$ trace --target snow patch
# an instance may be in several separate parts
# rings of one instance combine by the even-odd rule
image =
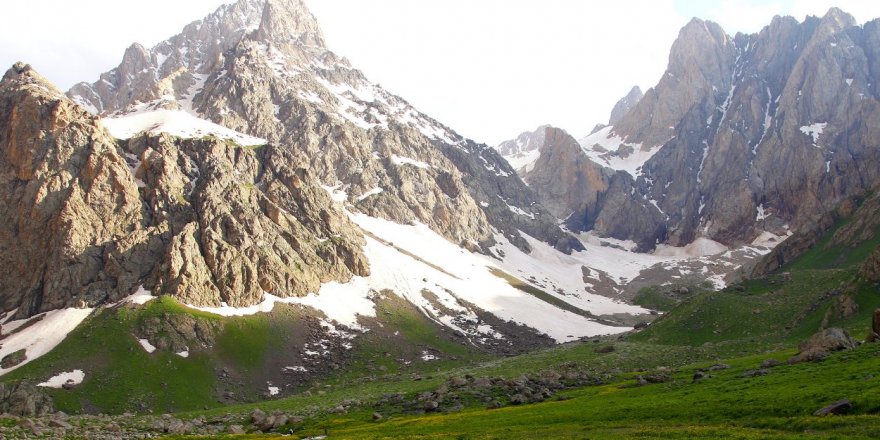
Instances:
[[[431,165],[424,162],[409,158],[396,155],[391,155],[391,162],[396,165],[410,165],[418,168],[425,169],[431,168]]]
[[[77,385],[83,382],[85,375],[83,371],[79,369],[68,372],[64,372],[52,377],[46,381],[38,384],[39,387],[58,388],[62,388],[65,384],[72,385]]]
[[[812,138],[814,146],[818,147],[817,143],[820,136],[824,131],[828,124],[826,123],[815,123],[808,126],[801,126],[800,131],[806,135]]]
[[[141,338],[137,340],[142,347],[147,353],[153,353],[156,349],[156,347],[151,344],[147,339],[146,339]]]
[[[26,350],[27,359],[22,363],[7,369],[0,368],[0,376],[42,356],[53,349],[64,340],[67,335],[91,314],[94,309],[88,308],[82,309],[71,308],[47,312],[41,315],[42,319],[17,332],[11,333],[36,317],[28,319],[13,321],[3,324],[3,334],[7,335],[2,341],[2,347],[0,347],[0,359],[22,349]]]
[[[613,133],[613,126],[608,126],[578,141],[582,149],[592,160],[601,165],[617,170],[625,171],[635,178],[642,174],[641,167],[661,149],[662,145],[648,147],[638,144],[627,143],[624,139]],[[628,147],[632,149],[631,153],[622,155],[618,152],[621,147]]]
[[[137,112],[123,116],[100,119],[111,135],[119,139],[129,139],[140,133],[146,132],[154,134],[165,133],[184,138],[199,138],[210,135],[232,141],[243,146],[257,146],[267,144],[266,140],[246,135],[192,115],[184,111],[176,110],[152,110],[154,111]]]
[[[136,291],[131,295],[124,300],[125,302],[133,304],[141,305],[145,304],[150,301],[156,299],[157,297],[152,295],[151,291],[145,289],[143,285],[140,285]]]

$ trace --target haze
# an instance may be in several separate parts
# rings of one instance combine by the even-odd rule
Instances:
[[[561,126],[576,136],[584,135],[597,123],[606,121],[612,105],[635,84],[646,90],[657,81],[665,68],[669,49],[679,30],[693,15],[720,23],[729,33],[758,31],[776,15],[791,15],[801,20],[808,14],[821,16],[833,5],[853,14],[861,22],[880,17],[880,2],[807,0],[693,2],[681,0],[593,2],[564,0],[306,0],[321,24],[331,50],[347,57],[372,80],[410,101],[415,106],[474,140],[494,144],[545,123]],[[26,2],[8,2],[4,6],[4,26],[0,28],[0,64],[4,68],[19,60],[28,62],[64,90],[78,81],[95,81],[100,73],[117,66],[127,46],[136,41],[149,47],[178,32],[186,24],[210,13],[226,0],[123,2],[107,0],[33,0]]]

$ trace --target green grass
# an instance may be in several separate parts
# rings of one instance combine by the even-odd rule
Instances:
[[[633,303],[640,306],[653,310],[662,311],[668,311],[675,307],[680,302],[675,299],[667,295],[662,292],[663,287],[657,286],[651,286],[640,290],[633,299]]]
[[[563,392],[564,399],[523,406],[510,406],[494,410],[474,406],[457,413],[429,415],[395,415],[390,419],[377,423],[369,421],[373,409],[367,408],[344,415],[319,418],[308,422],[295,434],[301,437],[322,434],[326,428],[333,438],[359,439],[388,438],[498,438],[589,438],[593,439],[648,438],[878,438],[880,432],[880,345],[865,345],[853,351],[835,354],[823,362],[778,366],[767,376],[751,378],[740,377],[745,370],[755,368],[767,355],[729,359],[730,369],[710,373],[710,377],[696,384],[691,379],[694,369],[708,364],[692,365],[674,372],[672,382],[636,387],[631,377],[626,375],[612,383]],[[817,408],[846,397],[853,402],[855,416],[818,418],[811,415]]]
[[[100,309],[69,335],[55,350],[4,376],[4,382],[27,378],[44,380],[62,371],[78,368],[87,372],[83,383],[72,390],[50,390],[59,409],[68,412],[95,411],[113,413],[151,409],[166,411],[179,411],[215,405],[212,395],[214,376],[209,358],[197,355],[185,359],[168,352],[145,353],[132,333],[140,313],[124,308],[115,310]],[[169,298],[149,302],[144,310],[146,315],[156,315],[177,310],[181,307]]]

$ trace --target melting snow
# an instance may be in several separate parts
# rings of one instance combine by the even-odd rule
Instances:
[[[641,167],[661,149],[662,145],[651,147],[645,150],[642,144],[633,144],[627,143],[621,138],[612,132],[614,126],[609,126],[578,141],[584,151],[592,160],[601,165],[617,170],[626,171],[636,179],[641,173]],[[625,156],[621,156],[616,152],[623,146],[632,148],[633,152]],[[596,150],[597,145],[602,149]]]
[[[138,341],[144,350],[148,353],[153,353],[156,349],[156,347],[151,344],[147,339],[141,339],[143,338],[139,339],[138,340]]]
[[[357,198],[358,201],[362,201],[368,197],[382,193],[384,189],[378,186],[366,192]]]
[[[756,221],[762,221],[769,217],[770,213],[766,211],[763,205],[763,203],[756,208],[757,212],[756,217]]]
[[[189,356],[189,350],[185,350],[180,352],[174,353],[177,355],[183,358],[188,358]]]
[[[424,169],[431,168],[431,165],[427,164],[427,163],[409,158],[396,155],[391,155],[391,162],[396,165],[410,165],[415,167]]]
[[[800,131],[806,135],[812,137],[814,146],[818,147],[817,143],[820,135],[821,135],[828,124],[826,123],[815,123],[808,126],[801,126]]]
[[[27,359],[20,364],[7,369],[0,368],[0,375],[7,373],[49,352],[62,342],[66,336],[84,320],[94,310],[89,308],[85,309],[70,308],[68,309],[56,310],[45,313],[42,319],[27,327],[10,335],[13,330],[22,326],[33,318],[3,323],[3,334],[7,336],[2,341],[2,347],[0,347],[0,358],[25,348]]]
[[[39,384],[36,386],[52,388],[62,388],[64,384],[77,385],[83,382],[85,375],[82,370],[77,369],[69,372],[64,372],[52,377],[46,381]]]
[[[229,140],[244,146],[251,146],[266,145],[266,140],[246,135],[194,116],[184,111],[176,110],[156,110],[152,111],[140,112],[118,117],[106,118],[101,120],[103,124],[113,136],[119,139],[129,139],[142,132],[157,133],[165,133],[184,138],[198,138],[210,135]]]
[[[140,285],[136,291],[130,296],[123,301],[134,304],[142,305],[158,297],[152,295],[150,291],[144,289],[143,285]]]
[[[275,386],[268,386],[268,391],[270,396],[274,396],[279,394],[280,392],[280,388]]]

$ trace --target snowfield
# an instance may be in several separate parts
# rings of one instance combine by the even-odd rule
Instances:
[[[0,359],[22,349],[26,350],[27,359],[22,363],[7,369],[0,368],[0,376],[14,370],[23,365],[49,352],[62,342],[67,335],[92,313],[93,309],[87,308],[82,309],[70,308],[47,312],[32,318],[3,323],[3,333],[6,337],[2,341],[2,348],[0,348]],[[42,316],[40,320],[16,332],[15,330],[32,320],[40,318]],[[12,311],[10,316],[16,312]]]
[[[636,178],[641,174],[641,167],[662,148],[662,145],[652,146],[646,149],[642,144],[630,144],[612,132],[613,125],[602,129],[593,134],[579,140],[578,142],[586,155],[597,164],[617,170],[625,171]],[[633,152],[624,157],[617,154],[618,149],[622,146],[632,147]],[[599,151],[595,149],[596,144],[606,151]]]
[[[154,134],[166,133],[183,138],[199,138],[210,135],[223,139],[230,140],[242,146],[257,146],[267,144],[266,140],[246,135],[211,122],[197,117],[185,111],[160,109],[149,111],[137,112],[122,116],[104,118],[100,120],[112,136],[118,139],[129,139],[141,133],[146,132]]]

